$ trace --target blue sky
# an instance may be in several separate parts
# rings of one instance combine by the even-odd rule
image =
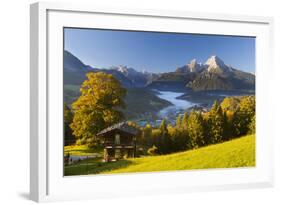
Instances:
[[[154,73],[173,71],[177,68],[186,64],[195,58],[199,62],[205,63],[209,56],[216,55],[223,60],[226,64],[245,71],[255,73],[255,38],[249,37],[226,36],[212,35],[188,34],[165,33],[151,32],[136,32],[122,31],[87,29],[65,28],[64,33],[64,49],[69,51],[87,65],[99,68],[108,68],[112,66],[123,65],[134,68],[139,71],[145,70],[149,72],[156,72]]]

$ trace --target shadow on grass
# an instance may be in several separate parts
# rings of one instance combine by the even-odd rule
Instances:
[[[110,171],[122,168],[124,168],[132,164],[132,162],[127,160],[121,160],[113,162],[101,162],[101,158],[97,158],[95,159],[90,159],[84,160],[80,162],[76,163],[72,165],[68,165],[64,167],[64,175],[66,176],[81,175],[98,174],[103,172]]]

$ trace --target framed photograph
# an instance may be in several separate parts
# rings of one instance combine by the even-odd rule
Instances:
[[[269,17],[243,16],[177,11],[164,11],[112,8],[98,8],[93,5],[53,3],[36,3],[31,6],[31,102],[30,198],[35,201],[65,200],[138,195],[241,188],[268,187],[273,185],[273,175],[272,152],[273,148],[272,127],[267,109],[270,105],[270,74],[267,70],[272,68],[272,28],[273,20]]]

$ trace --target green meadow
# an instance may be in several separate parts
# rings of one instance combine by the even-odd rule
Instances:
[[[186,170],[200,169],[221,168],[253,167],[255,166],[255,135],[248,135],[242,137],[218,144],[207,146],[192,150],[171,154],[138,158],[132,158],[121,160],[115,162],[103,163],[101,158],[94,158],[81,161],[71,165],[65,166],[64,170],[65,172],[65,176],[74,175],[99,174],[105,174],[139,172],[144,172]]]

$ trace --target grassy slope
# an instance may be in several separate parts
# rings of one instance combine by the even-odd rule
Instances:
[[[121,160],[116,162],[106,163],[99,162],[93,159],[92,159],[87,162],[84,161],[80,164],[68,166],[65,169],[65,175],[76,175],[104,173],[117,173],[140,172],[162,171],[177,170],[203,169],[212,168],[221,168],[244,167],[250,167],[255,166],[255,135],[249,135],[244,137],[230,141],[215,145],[211,145],[200,149],[182,152],[168,155],[139,158],[133,158],[125,160]]]
[[[238,139],[227,142],[198,149],[179,153],[162,156],[148,157],[143,158],[129,159],[132,163],[131,165],[125,168],[120,169],[107,172],[108,173],[138,172],[173,170],[201,169],[212,168],[248,167],[255,166],[255,135],[249,135],[251,136],[242,137]]]

